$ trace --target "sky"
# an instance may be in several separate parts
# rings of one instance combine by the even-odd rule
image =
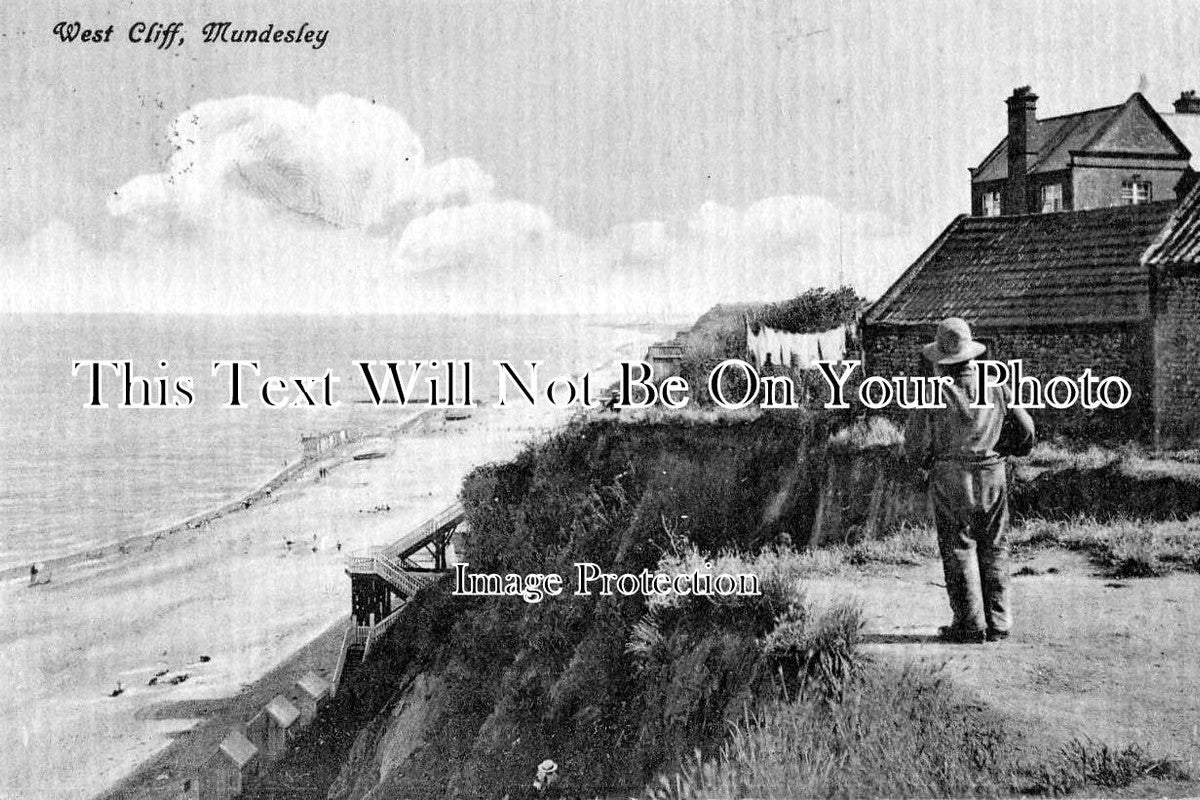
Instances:
[[[0,311],[299,312],[431,311],[602,312],[680,319],[718,302],[783,299],[813,286],[847,283],[876,297],[968,203],[968,173],[1005,133],[1004,100],[1017,85],[1034,87],[1040,117],[1120,102],[1139,89],[1163,112],[1183,88],[1200,88],[1200,63],[1194,46],[1200,3],[831,2],[459,1],[352,2],[8,2],[0,6],[0,175]],[[201,26],[227,20],[237,27],[327,28],[327,44],[203,44]],[[165,50],[126,40],[132,23],[182,21],[184,43]],[[76,19],[86,27],[115,27],[111,43],[60,42],[54,24]]]

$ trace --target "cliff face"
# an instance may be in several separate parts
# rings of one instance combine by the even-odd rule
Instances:
[[[470,524],[460,552],[472,573],[557,574],[564,576],[564,594],[531,604],[518,597],[456,597],[444,583],[412,603],[351,689],[344,686],[337,699],[358,723],[356,741],[328,795],[335,799],[528,796],[537,764],[551,758],[560,766],[560,787],[567,796],[629,796],[697,750],[710,754],[750,703],[767,696],[772,670],[763,651],[793,607],[805,605],[792,594],[800,584],[780,543],[851,542],[885,535],[892,526],[924,517],[924,498],[912,474],[897,459],[898,430],[873,423],[844,427],[842,417],[788,413],[697,424],[684,414],[653,424],[608,417],[575,424],[509,462],[478,468],[464,483],[462,497]],[[1167,479],[1149,468],[1082,468],[1046,463],[1014,482],[1013,512],[1072,512],[1048,502],[1062,497],[1109,497],[1119,512],[1136,517],[1196,509],[1199,480]],[[615,574],[696,566],[700,553],[711,554],[722,571],[744,570],[762,576],[764,597],[751,603],[697,597],[668,607],[642,596],[574,595],[574,563],[590,561]]]
[[[902,462],[895,452],[883,447],[865,451],[825,450],[823,478],[815,516],[808,538],[795,542],[814,547],[882,538],[902,524],[931,523],[924,489],[911,468]]]
[[[340,800],[394,796],[469,797],[526,794],[538,763],[549,757],[559,763],[563,789],[586,794],[640,791],[654,772],[719,741],[762,679],[760,643],[781,610],[764,601],[729,603],[702,600],[652,615],[644,596],[575,596],[574,563],[588,561],[616,574],[655,571],[670,553],[762,550],[785,532],[797,540],[811,527],[822,473],[806,466],[828,437],[822,419],[783,415],[722,425],[626,424],[614,419],[574,425],[511,462],[480,468],[466,480],[462,495],[471,525],[463,546],[472,573],[559,573],[566,579],[563,594],[532,605],[517,597],[443,598],[441,647],[396,684],[406,686],[366,730],[330,796]],[[387,647],[398,646],[406,635],[403,623],[394,629]],[[748,569],[770,569],[751,560]]]

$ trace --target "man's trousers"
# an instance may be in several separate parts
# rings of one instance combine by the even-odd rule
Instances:
[[[1008,489],[1005,462],[979,464],[967,462],[941,460],[935,463],[931,476],[930,489],[947,591],[956,629],[971,632],[987,630],[1006,633],[1011,628],[1010,577],[1007,537],[1008,511],[1007,507]]]

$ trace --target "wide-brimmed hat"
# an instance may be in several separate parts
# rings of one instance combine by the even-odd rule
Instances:
[[[986,345],[973,340],[968,323],[960,318],[953,317],[942,320],[938,325],[934,341],[922,347],[923,356],[933,363],[943,365],[960,363],[979,357],[986,349]]]

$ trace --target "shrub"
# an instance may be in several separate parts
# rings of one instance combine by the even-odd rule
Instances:
[[[752,316],[752,326],[764,325],[779,330],[796,333],[818,332],[832,329],[851,321],[864,302],[852,288],[843,286],[833,291],[822,287],[812,289],[790,300],[767,305]]]

